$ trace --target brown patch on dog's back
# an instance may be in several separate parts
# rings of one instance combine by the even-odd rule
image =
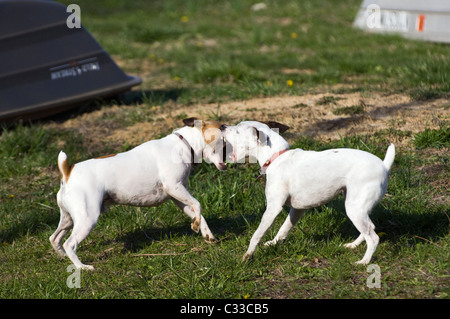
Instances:
[[[109,155],[105,155],[98,157],[94,158],[96,159],[103,159],[113,157],[117,155],[118,154],[107,154]]]

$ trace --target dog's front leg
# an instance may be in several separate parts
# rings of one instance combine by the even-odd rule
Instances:
[[[252,237],[247,251],[243,257],[243,261],[252,258],[253,255],[258,244],[269,228],[271,226],[282,209],[282,205],[268,205],[264,213],[260,224]]]
[[[292,208],[291,207],[289,214],[273,240],[269,241],[264,244],[266,246],[274,245],[284,240],[287,236],[290,231],[295,225],[304,213],[304,210],[300,210]]]
[[[183,211],[191,217],[192,221],[191,226],[192,230],[197,233],[199,232],[202,218],[201,211],[201,206],[199,202],[192,196],[182,183],[176,183],[175,185],[168,188],[166,187],[167,193],[175,200],[189,207],[185,208],[183,206]],[[190,209],[190,213],[186,212]]]
[[[206,221],[203,216],[201,216],[200,229],[201,233],[205,241],[209,243],[213,243],[217,242],[217,240],[212,233],[208,226]],[[181,209],[183,210],[183,212],[191,218],[191,220],[195,217],[193,212],[190,206],[183,203],[177,200],[173,199],[174,203]]]

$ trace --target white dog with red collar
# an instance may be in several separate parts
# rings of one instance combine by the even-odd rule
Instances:
[[[161,139],[149,141],[127,152],[84,161],[71,166],[68,165],[66,154],[61,151],[58,157],[58,165],[61,175],[61,186],[57,196],[57,202],[60,208],[60,221],[58,227],[50,239],[51,244],[60,255],[68,257],[77,268],[93,269],[93,266],[82,264],[76,254],[76,250],[81,241],[85,239],[96,224],[101,212],[105,210],[108,204],[121,204],[137,206],[157,206],[170,199],[192,219],[191,227],[196,232],[200,231],[205,240],[209,242],[216,241],[205,220],[201,213],[201,205],[186,189],[190,172],[194,162],[199,163],[203,157],[214,163],[219,170],[226,169],[221,152],[215,152],[215,147],[221,146],[221,130],[225,129],[221,123],[210,121],[198,121],[193,118],[182,121],[188,125]],[[71,228],[72,233],[62,246],[61,241]]]
[[[388,184],[388,174],[395,158],[395,148],[393,144],[389,146],[384,161],[373,155],[363,151],[351,149],[333,149],[320,152],[306,151],[299,149],[289,150],[289,144],[279,134],[272,130],[265,124],[253,121],[244,121],[235,126],[226,127],[223,133],[224,137],[233,147],[233,152],[230,158],[232,162],[240,162],[248,156],[252,159],[256,159],[261,167],[261,173],[267,175],[266,187],[265,191],[267,206],[259,226],[252,237],[247,251],[244,256],[244,260],[253,256],[256,247],[285,204],[291,207],[289,215],[273,240],[266,242],[266,245],[272,245],[284,240],[291,229],[297,222],[305,210],[325,204],[342,192],[346,192],[345,206],[348,217],[361,234],[354,242],[345,245],[345,247],[354,248],[365,240],[367,244],[366,252],[363,258],[356,263],[368,264],[379,242],[379,236],[374,232],[375,227],[369,217],[372,208],[379,202],[386,192]],[[271,126],[279,128],[281,132],[289,128],[273,121]]]

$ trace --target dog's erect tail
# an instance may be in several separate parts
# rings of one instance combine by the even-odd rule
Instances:
[[[394,161],[395,157],[395,147],[393,143],[391,143],[387,150],[383,163],[388,172],[389,171]]]
[[[64,182],[67,182],[70,176],[73,166],[74,165],[70,166],[69,165],[67,161],[67,155],[62,151],[61,150],[58,156],[58,168],[60,172],[61,176],[61,180]]]

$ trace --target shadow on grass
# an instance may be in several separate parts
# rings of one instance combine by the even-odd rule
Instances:
[[[187,223],[181,222],[174,226],[166,227],[147,227],[128,232],[117,238],[116,240],[123,242],[124,247],[124,251],[133,252],[137,252],[141,250],[152,243],[172,238],[181,238],[185,236],[193,236],[203,240],[200,231],[198,234],[191,230],[189,221],[186,218],[182,217]],[[239,236],[248,230],[247,223],[257,223],[262,213],[261,213],[243,215],[231,217],[222,217],[208,216],[206,220],[211,231],[219,242],[231,240],[230,237]],[[230,236],[231,234],[235,236]]]
[[[25,236],[30,235],[37,235],[54,227],[54,230],[56,230],[59,220],[59,213],[53,212],[53,211],[49,213],[44,211],[36,210],[36,209],[31,211],[22,213],[14,218],[14,219],[6,229],[0,230],[0,243],[2,242],[11,243]]]
[[[421,213],[412,213],[400,211],[389,211],[380,206],[375,208],[370,216],[376,227],[376,232],[381,235],[380,242],[389,241],[394,243],[402,241],[406,238],[409,246],[414,246],[420,242],[436,242],[448,233],[448,218],[442,210],[436,209]],[[327,214],[320,211],[310,211],[309,221],[294,227],[302,227],[302,231],[314,241],[326,242],[331,241],[336,235],[353,241],[360,234],[351,222],[345,215],[344,200],[336,200],[330,205],[340,213],[334,211],[325,218],[329,219],[326,223],[322,221],[317,225],[316,220],[321,218],[320,214]],[[116,239],[124,243],[124,251],[137,252],[154,242],[167,239],[188,236],[201,236],[190,229],[189,221],[168,227],[150,227],[138,229],[120,236]],[[242,215],[230,217],[220,217],[210,216],[206,218],[209,227],[219,241],[228,241],[247,232],[253,233],[255,228],[259,224],[264,210],[257,212],[249,212]],[[278,216],[279,225],[272,225],[273,231],[277,232],[283,220],[287,217],[288,208]],[[250,224],[253,230],[248,229]]]
[[[380,243],[389,242],[393,244],[392,249],[400,249],[404,246],[414,247],[418,244],[432,244],[438,242],[448,233],[448,216],[438,208],[423,212],[406,212],[398,210],[390,211],[378,206],[371,215],[378,234],[383,233],[380,239]],[[331,213],[326,213],[319,211],[311,211],[307,221],[295,227],[301,227],[306,236],[315,242],[331,242],[335,236],[351,240],[356,239],[358,232],[340,207],[344,205],[342,200],[336,200],[331,204],[337,208]],[[182,216],[181,211],[177,211],[180,215],[181,221],[172,226],[162,227],[151,225],[118,235],[111,241],[123,243],[123,251],[134,253],[138,252],[155,242],[190,236],[197,237],[199,243],[203,243],[202,237],[191,230],[189,220]],[[26,236],[37,236],[44,232],[55,231],[59,218],[57,212],[45,213],[36,211],[29,214],[24,214],[20,219],[16,219],[8,228],[0,232],[0,242],[12,243]],[[227,242],[247,233],[253,234],[254,229],[260,222],[263,211],[258,211],[227,217],[208,216],[207,221],[211,230],[219,241]],[[328,222],[314,222],[320,218],[319,214],[327,214]],[[288,215],[286,211],[279,215],[277,219],[283,219]],[[102,231],[99,226],[92,231],[98,234]],[[279,225],[274,225],[274,231],[278,231],[281,220]],[[101,245],[109,245],[110,241],[106,240]],[[82,244],[83,249],[89,249],[88,246]],[[48,243],[49,250],[52,247]],[[63,241],[68,238],[69,233]],[[110,218],[108,215],[103,218]]]
[[[19,125],[31,125],[34,123],[44,123],[49,121],[53,121],[58,123],[66,121],[69,119],[99,110],[104,106],[123,105],[148,104],[150,108],[153,105],[161,105],[171,100],[176,101],[186,89],[182,88],[168,88],[170,89],[159,90],[135,90],[124,92],[114,96],[96,98],[70,105],[61,106],[60,111],[56,110],[50,114],[42,112],[29,119],[25,114],[23,118],[15,119],[11,119],[0,122],[1,127],[5,130],[12,130]]]
[[[368,118],[377,119],[390,118],[393,114],[397,114],[398,111],[415,105],[420,105],[420,102],[416,101],[411,102],[398,104],[390,107],[375,107],[365,108],[365,111],[359,114],[353,114],[348,116],[344,116],[334,119],[319,121],[305,128],[305,135],[312,135],[318,131],[330,132],[335,130],[348,128],[351,129],[353,125],[357,124],[363,121]]]
[[[45,119],[59,122],[63,122],[71,118],[95,111],[100,109],[104,106],[121,105],[134,105],[138,104],[159,105],[163,104],[171,100],[176,101],[182,93],[186,91],[186,89],[180,88],[168,88],[170,89],[159,90],[135,90],[124,92],[115,96],[95,99],[84,102],[80,104],[76,105],[72,109]]]
[[[433,243],[440,240],[449,233],[449,217],[441,207],[437,206],[421,212],[385,209],[380,203],[373,210],[370,217],[376,227],[375,230],[380,237],[380,243],[387,242],[406,244],[410,247],[414,247],[417,243]],[[333,211],[324,211],[320,207],[306,212],[295,227],[300,227],[306,238],[313,240],[315,242],[329,242],[338,236],[349,242],[354,240],[358,237],[359,233],[357,229],[346,215],[343,196],[325,205]],[[286,218],[286,214],[281,217],[281,213],[278,218]],[[278,225],[276,231],[278,231]]]
[[[380,243],[385,242],[401,242],[406,240],[408,245],[412,247],[420,242],[424,242],[432,243],[441,239],[449,232],[449,217],[441,207],[431,207],[425,211],[406,211],[397,209],[391,210],[384,209],[381,204],[378,204],[371,213],[370,217],[375,226],[375,231],[380,237]],[[344,238],[348,238],[353,241],[360,234],[350,220],[345,215],[344,200],[334,200],[330,206],[337,210],[339,214],[333,213],[332,217],[336,221],[328,223],[330,225],[337,224],[339,229],[330,229],[326,231],[322,230],[319,235],[314,235],[314,240],[329,240],[334,236],[338,234]],[[339,219],[345,219],[345,221],[339,223]]]

